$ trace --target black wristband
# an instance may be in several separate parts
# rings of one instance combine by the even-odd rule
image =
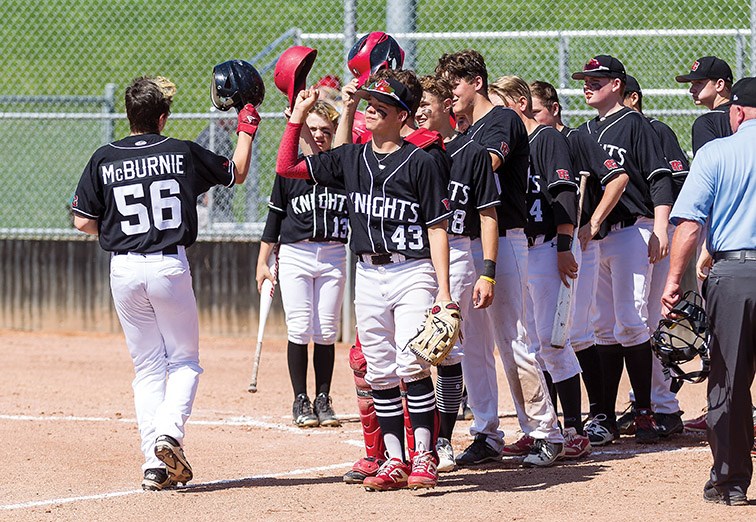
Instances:
[[[483,264],[483,269],[480,275],[491,278],[491,279],[495,279],[496,269],[496,262],[488,259],[484,259]]]
[[[557,242],[556,244],[557,248],[557,252],[566,252],[571,250],[573,237],[571,235],[565,234],[557,234]]]

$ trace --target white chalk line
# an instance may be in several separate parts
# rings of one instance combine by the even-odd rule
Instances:
[[[268,474],[255,475],[247,477],[232,479],[225,479],[193,484],[189,486],[179,487],[177,491],[220,485],[236,483],[246,481],[254,481],[275,478],[305,475],[317,472],[349,467],[354,463],[346,462],[331,465],[299,469],[283,472]],[[33,508],[55,505],[94,500],[101,500],[145,493],[142,489],[131,490],[73,497],[65,497],[61,498],[37,501],[32,501],[14,504],[0,505],[0,510],[15,510]]]
[[[221,420],[205,420],[191,419],[186,423],[191,425],[214,426],[236,426],[253,427],[278,430],[290,433],[310,435],[323,435],[331,433],[337,433],[337,431],[304,429],[277,423],[259,420],[251,417],[240,416]],[[136,424],[136,419],[121,417],[116,418],[104,417],[72,416],[67,416],[53,415],[47,416],[13,415],[0,414],[0,420],[54,422],[116,422],[130,424]]]

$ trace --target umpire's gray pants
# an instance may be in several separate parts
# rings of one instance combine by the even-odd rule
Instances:
[[[707,434],[714,460],[711,472],[711,480],[719,489],[746,492],[751,481],[752,471],[751,450],[754,434],[750,388],[756,372],[756,261],[737,261],[723,260],[715,263],[708,277],[706,292],[706,307],[712,330],[710,349],[711,355],[711,371],[708,381],[708,399]]]

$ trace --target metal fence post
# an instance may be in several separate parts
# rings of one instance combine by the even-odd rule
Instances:
[[[116,84],[112,83],[108,83],[105,87],[103,104],[102,109],[103,113],[111,115],[115,113],[115,96]],[[112,118],[104,118],[102,126],[103,128],[103,143],[110,143],[115,140],[114,121]]]
[[[744,76],[745,68],[745,60],[746,56],[745,41],[743,33],[738,32],[735,38],[736,40],[736,63],[735,78],[739,79]]]
[[[416,28],[416,20],[417,0],[387,0],[386,5],[386,31],[391,34],[402,33],[414,33]],[[414,69],[416,60],[416,44],[414,40],[401,38],[398,43],[400,44],[405,52],[404,64],[404,68],[409,69]]]
[[[356,40],[356,30],[357,18],[356,0],[344,0],[344,28],[343,26],[344,38],[343,42],[344,44],[344,82],[347,82],[352,75],[346,64],[348,55]]]

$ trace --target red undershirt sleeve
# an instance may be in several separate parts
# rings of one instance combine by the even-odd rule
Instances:
[[[301,131],[303,124],[297,124],[287,123],[284,133],[281,140],[277,156],[276,173],[281,176],[288,178],[309,179],[310,177],[306,162],[302,159],[298,159],[298,144]]]

